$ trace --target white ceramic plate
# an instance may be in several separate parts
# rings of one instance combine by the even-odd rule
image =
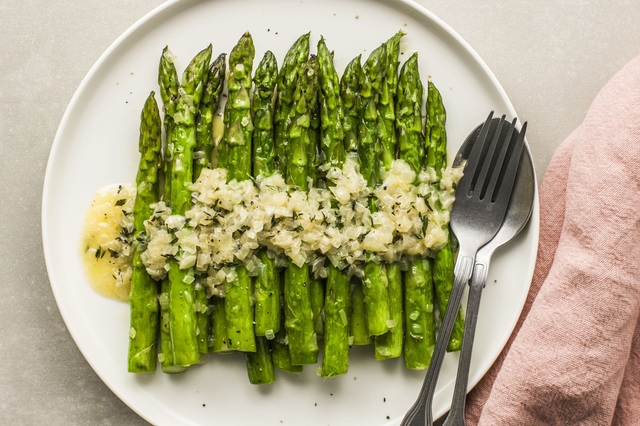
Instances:
[[[365,348],[354,349],[349,374],[329,381],[315,376],[315,367],[309,367],[299,376],[280,374],[275,385],[260,387],[249,385],[242,356],[218,356],[178,377],[159,373],[142,376],[126,373],[129,305],[97,295],[86,282],[79,254],[79,242],[84,214],[95,192],[107,184],[134,181],[138,159],[137,146],[139,113],[148,93],[156,88],[157,66],[162,48],[167,44],[176,55],[180,72],[196,52],[212,41],[215,53],[228,52],[246,29],[253,33],[258,61],[265,50],[271,49],[280,61],[297,36],[311,30],[313,46],[322,34],[334,53],[339,72],[359,52],[364,56],[401,28],[407,33],[401,45],[403,62],[414,51],[419,51],[422,79],[432,78],[441,91],[448,111],[448,131],[451,159],[466,136],[491,110],[513,116],[516,112],[498,82],[480,58],[453,30],[425,9],[409,1],[335,0],[314,1],[306,0],[204,0],[172,1],[153,11],[122,35],[102,56],[83,81],[65,113],[51,151],[43,192],[43,245],[52,288],[66,324],[82,353],[103,381],[131,408],[153,424],[274,425],[397,425],[416,397],[425,372],[406,371],[401,360],[375,362]],[[539,218],[537,200],[531,223],[522,235],[494,258],[488,286],[483,297],[470,380],[471,386],[478,382],[500,352],[520,314],[530,284],[536,253]],[[435,414],[442,415],[448,408],[454,382],[457,354],[448,354],[444,364],[435,399]]]

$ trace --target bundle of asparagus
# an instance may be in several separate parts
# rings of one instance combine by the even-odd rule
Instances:
[[[445,110],[438,89],[429,81],[426,99],[427,116],[423,126],[423,91],[416,52],[399,68],[400,42],[405,33],[399,32],[371,53],[362,65],[360,54],[347,65],[340,79],[324,37],[319,40],[316,55],[310,53],[310,33],[304,34],[289,49],[279,70],[274,53],[267,51],[252,75],[255,50],[250,33],[245,33],[230,53],[227,77],[224,52],[212,61],[212,45],[196,54],[179,81],[172,55],[166,47],[161,55],[158,79],[163,106],[163,121],[152,91],[142,109],[139,148],[141,153],[134,213],[136,242],[133,259],[129,372],[152,372],[159,358],[165,373],[181,373],[213,352],[238,351],[244,354],[251,384],[273,383],[276,369],[299,373],[303,365],[316,364],[322,346],[323,358],[317,374],[330,378],[348,372],[350,345],[372,344],[375,359],[404,358],[407,369],[427,368],[436,338],[436,302],[444,313],[453,276],[453,247],[450,241],[439,252],[386,263],[373,256],[357,275],[319,255],[313,262],[325,265],[320,277],[309,263],[284,265],[265,246],[255,250],[258,267],[250,272],[240,260],[230,266],[233,270],[222,289],[213,293],[206,285],[206,273],[181,264],[178,256],[168,259],[168,276],[159,283],[149,276],[140,258],[147,242],[144,223],[162,199],[176,216],[184,216],[192,203],[191,186],[205,169],[225,168],[228,181],[260,180],[279,172],[294,190],[306,191],[311,186],[333,186],[324,174],[331,168],[342,168],[347,158],[358,163],[360,172],[370,188],[381,184],[397,159],[408,164],[419,182],[420,173],[427,167],[440,179],[446,166]],[[220,106],[225,81],[229,90],[224,108],[224,129],[221,139],[213,134],[213,118]],[[449,350],[459,350],[463,318],[460,310]],[[374,213],[379,207],[371,197],[368,208]],[[161,150],[163,122],[167,145]]]

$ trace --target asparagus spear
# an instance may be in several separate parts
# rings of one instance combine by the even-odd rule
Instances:
[[[275,372],[268,340],[264,337],[256,337],[256,344],[257,348],[256,352],[244,352],[245,359],[247,366],[247,371],[250,383],[255,384],[267,384],[275,381]]]
[[[255,306],[255,318],[256,352],[245,352],[245,357],[249,379],[252,384],[264,384],[273,382],[275,378],[274,365],[269,340],[274,338],[280,327],[281,321],[279,276],[274,259],[269,256],[266,250],[261,250],[258,254],[261,263],[255,282],[254,292]],[[275,152],[273,130],[273,102],[277,77],[277,60],[271,51],[267,51],[256,69],[254,79],[255,87],[253,101],[253,109],[255,128],[253,134],[253,176],[270,176],[275,170]]]
[[[442,171],[446,168],[447,144],[445,122],[446,124],[446,111],[442,101],[441,94],[433,83],[429,80],[427,92],[427,116],[425,122],[425,131],[427,147],[427,155],[426,162],[428,166],[434,168],[439,180],[442,176]],[[448,303],[454,276],[454,265],[451,239],[445,246],[435,254],[433,265],[433,279],[438,301],[440,312],[444,315]],[[464,329],[464,316],[461,308],[459,307],[447,351],[460,351]],[[438,203],[435,208],[441,208]]]
[[[316,185],[318,177],[318,169],[321,164],[322,156],[318,151],[320,144],[320,125],[319,86],[319,63],[317,55],[310,55],[307,67],[307,71],[310,76],[309,84],[311,84],[316,88],[312,91],[313,95],[309,100],[308,105],[310,113],[310,121],[308,130],[307,153],[308,165],[307,169],[308,179],[314,187]]]
[[[363,67],[363,71],[361,75],[360,90],[362,105],[361,117],[358,129],[358,154],[361,166],[360,171],[371,188],[380,182],[381,156],[381,149],[378,131],[378,114],[377,105],[379,101],[379,94],[385,73],[386,61],[386,46],[382,44],[372,52]],[[385,266],[381,263],[372,261],[365,264],[363,284],[368,331],[371,336],[375,336],[383,334],[389,330],[390,316],[388,294],[388,283]],[[376,205],[370,202],[370,210],[375,211]]]
[[[298,265],[290,263],[285,270],[284,277],[285,322],[292,364],[297,365],[316,363],[319,349],[317,342],[317,336],[314,329],[309,290],[310,281],[308,265]],[[286,182],[303,190],[307,190],[308,184],[308,156],[309,130],[311,118],[310,104],[316,95],[315,72],[308,62],[304,71],[301,75],[294,96],[295,102],[290,120],[290,129],[288,129]]]
[[[369,334],[367,326],[367,319],[365,307],[365,297],[361,283],[356,281],[353,286],[351,296],[351,306],[350,329],[352,344],[357,346],[362,345],[367,345],[373,342],[373,340]]]
[[[382,148],[382,163],[385,171],[390,170],[396,157],[397,141],[395,129],[395,97],[397,89],[400,39],[404,36],[404,32],[400,31],[386,41],[387,59],[386,70],[378,105],[379,129],[379,135]],[[392,326],[388,332],[375,338],[374,342],[375,350],[374,355],[376,359],[387,359],[399,357],[402,353],[403,337],[403,297],[402,274],[398,263],[386,264],[390,317]]]
[[[199,178],[202,169],[211,167],[214,144],[213,135],[213,119],[218,107],[225,77],[225,60],[226,56],[223,52],[211,64],[208,71],[208,76],[196,117],[196,147],[194,152],[193,181]],[[206,276],[196,275],[195,288],[195,306],[197,322],[199,353],[204,354],[209,352],[211,316],[206,288],[204,284]]]
[[[350,155],[353,159],[358,160],[358,132],[361,116],[360,80],[362,72],[361,55],[358,55],[347,64],[340,81],[340,95],[343,106],[344,114],[343,120],[344,144],[346,155]],[[352,345],[365,345],[372,342],[368,332],[363,293],[361,280],[353,279],[351,283],[351,291],[349,297],[349,308],[347,317],[349,324],[349,340]]]
[[[173,214],[184,215],[191,206],[191,192],[189,188],[193,178],[193,152],[196,142],[195,116],[206,80],[207,72],[213,48],[209,45],[195,56],[184,72],[178,95],[174,117],[175,129],[173,140],[173,153],[171,169],[170,200]],[[197,325],[194,307],[195,293],[193,268],[181,269],[179,263],[174,259],[169,259],[169,327],[173,349],[173,362],[178,366],[188,366],[199,362],[199,352],[197,336]]]
[[[312,95],[308,101],[309,115],[310,119],[306,142],[307,152],[307,179],[314,187],[317,183],[318,177],[318,169],[321,164],[322,155],[318,153],[321,132],[320,125],[320,106],[318,101],[319,97],[319,63],[317,55],[311,55],[307,65],[307,73],[310,77],[308,83],[316,88],[312,90]],[[314,329],[317,335],[322,335],[324,331],[323,311],[324,309],[324,280],[319,279],[310,273],[309,291]]]
[[[425,151],[422,133],[422,100],[424,89],[420,77],[418,66],[418,56],[415,52],[404,64],[400,71],[398,87],[398,100],[396,125],[398,133],[399,158],[406,162],[417,175],[421,172],[423,161],[426,151]]]
[[[280,330],[277,334],[276,332],[276,337],[272,340],[270,342],[271,353],[274,366],[280,370],[292,373],[299,373],[303,371],[303,365],[295,365],[292,363],[291,354],[289,348],[287,334],[283,326]]]
[[[324,377],[333,377],[348,372],[349,356],[349,326],[348,317],[350,293],[350,284],[348,276],[332,264],[329,263],[326,284],[324,311],[324,355],[319,373]],[[324,161],[334,167],[341,168],[345,160],[344,135],[343,127],[344,115],[340,90],[340,81],[334,65],[332,54],[327,47],[323,37],[317,46],[319,65],[321,133],[321,145]]]
[[[252,85],[252,73],[255,50],[250,33],[244,33],[232,50],[229,56],[228,98],[224,114],[225,130],[223,140],[226,155],[220,160],[227,170],[229,180],[235,179],[239,181],[251,178],[252,168],[252,140],[253,126],[251,116],[251,100],[250,93]]]
[[[346,158],[344,143],[344,130],[343,125],[345,118],[340,90],[340,80],[334,65],[333,56],[327,47],[324,38],[321,38],[317,47],[319,66],[320,98],[321,136],[321,148],[323,153],[324,161],[334,167],[341,168]]]
[[[433,296],[431,272],[431,264],[428,259],[416,258],[411,262],[405,276],[405,289],[404,296],[406,333],[404,345],[406,368],[417,369],[426,368],[429,364],[435,341],[435,320],[433,308]],[[419,74],[417,54],[413,54],[404,64],[400,72],[398,86],[398,99],[396,125],[398,131],[399,153],[399,158],[405,161],[417,175],[421,172],[424,153],[422,130],[422,109],[423,87]]]
[[[253,109],[254,115],[253,152],[253,174],[256,176],[261,175],[266,177],[272,175],[275,171],[275,158],[276,154],[275,150],[274,133],[274,99],[278,76],[278,69],[277,60],[275,56],[271,51],[267,51],[256,68],[254,79]]]
[[[286,54],[278,76],[276,88],[277,93],[274,116],[274,125],[275,129],[274,140],[277,170],[286,177],[288,153],[289,133],[295,100],[295,93],[300,76],[303,72],[309,56],[309,41],[310,33],[305,33],[295,41]],[[283,315],[280,331],[276,334],[276,338],[271,343],[273,360],[276,367],[284,371],[297,373],[302,371],[302,365],[293,365],[290,348],[288,344],[289,339],[285,324],[286,320]],[[281,294],[284,293],[284,284],[281,280]],[[287,302],[283,295],[282,299],[285,306]]]
[[[211,297],[211,303],[210,307],[211,315],[210,321],[211,325],[211,331],[210,340],[211,352],[217,353],[222,352],[227,352],[232,350],[229,343],[227,328],[226,314],[224,298],[216,296]]]
[[[292,111],[295,101],[295,92],[298,85],[298,80],[306,65],[309,54],[309,43],[310,33],[306,33],[299,37],[294,43],[286,54],[281,68],[279,74],[277,84],[277,96],[274,119],[275,123],[275,145],[278,162],[278,169],[282,175],[285,175],[287,167],[287,146],[289,138],[288,133],[291,123]]]
[[[208,76],[196,118],[196,141],[197,143],[194,154],[194,182],[199,177],[203,168],[211,168],[214,145],[213,134],[213,119],[218,108],[225,79],[226,65],[226,54],[222,53],[212,62],[208,71]]]
[[[314,332],[318,335],[324,335],[324,321],[325,295],[325,280],[314,277],[310,271],[309,276],[309,295],[312,314],[313,326]]]
[[[254,80],[254,90],[253,105],[255,129],[253,135],[253,176],[269,176],[275,172],[275,153],[273,119],[274,108],[273,103],[278,72],[277,60],[271,51],[267,51],[256,69]],[[257,254],[261,264],[258,275],[255,280],[254,296],[255,300],[255,335],[260,336],[267,336],[271,340],[279,330],[281,323],[280,294],[279,274],[273,259],[266,250],[262,250]]]
[[[343,124],[344,138],[344,148],[347,153],[357,153],[358,145],[358,130],[361,112],[360,87],[360,76],[362,72],[361,59],[361,55],[358,55],[346,66],[340,81],[340,94],[344,112]]]
[[[251,102],[250,93],[252,85],[252,72],[255,50],[251,36],[248,32],[243,34],[230,53],[229,60],[228,98],[224,115],[225,130],[223,139],[224,149],[224,155],[219,159],[227,170],[229,180],[240,180],[250,179],[252,175],[252,139],[253,127],[251,115]],[[228,337],[232,349],[248,352],[256,352],[256,347],[253,322],[254,318],[252,302],[252,285],[251,278],[246,268],[242,263],[236,266],[234,279],[226,283],[225,290],[225,307]]]
[[[161,146],[161,122],[159,110],[155,98],[155,93],[151,92],[144,105],[141,115],[140,133],[139,142],[140,161],[136,179],[137,191],[134,206],[134,247],[132,263],[131,289],[129,298],[130,310],[130,329],[128,359],[128,372],[155,372],[157,361],[157,333],[159,320],[158,295],[158,285],[154,279],[149,276],[141,260],[141,254],[146,249],[144,220],[154,213],[151,205],[159,201],[159,174],[162,166]]]
[[[403,343],[403,278],[399,263],[386,264],[386,272],[388,283],[388,299],[391,323],[390,328],[386,333],[375,337],[374,342],[374,357],[379,360],[390,359],[399,357],[402,353]]]
[[[173,146],[175,127],[174,116],[176,108],[176,101],[180,84],[179,79],[175,65],[173,61],[173,55],[166,45],[162,52],[159,65],[158,81],[160,89],[161,98],[163,102],[164,124],[166,136],[166,146],[164,152],[163,173],[164,171],[164,195],[166,200],[168,200],[171,187],[171,169],[173,154]]]
[[[406,332],[404,348],[405,366],[410,369],[424,369],[429,366],[435,344],[435,318],[433,314],[433,287],[431,275],[431,263],[429,259],[419,258],[413,261],[405,275],[405,316]]]
[[[399,31],[385,43],[386,51],[386,65],[384,79],[381,86],[380,96],[378,104],[379,123],[379,128],[382,151],[381,157],[383,166],[386,170],[390,169],[393,162],[396,158],[395,116],[395,98],[398,81],[399,49],[400,39],[404,36],[404,32]]]
[[[161,98],[163,102],[164,124],[166,139],[166,144],[163,155],[163,168],[164,180],[163,195],[166,202],[170,202],[171,184],[171,170],[175,130],[174,116],[180,83],[176,68],[173,59],[173,55],[166,45],[160,58],[158,78]],[[160,338],[162,371],[168,373],[179,373],[184,371],[187,367],[176,366],[173,357],[174,352],[169,325],[169,278],[165,277],[161,285],[161,292],[159,296],[161,315]]]

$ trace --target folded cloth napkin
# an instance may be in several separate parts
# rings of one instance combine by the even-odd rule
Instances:
[[[467,423],[477,425],[640,425],[640,62],[640,56],[628,64],[612,78],[596,97],[583,122],[560,146],[551,161],[540,188],[540,242],[532,286],[521,317],[507,345],[492,368],[467,397]]]

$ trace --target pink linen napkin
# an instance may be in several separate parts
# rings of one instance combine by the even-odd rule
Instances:
[[[558,148],[543,179],[540,191],[540,242],[532,286],[521,317],[507,345],[493,367],[468,396],[467,420],[470,425],[640,425],[640,63],[640,56],[619,71],[596,97],[584,121]]]

